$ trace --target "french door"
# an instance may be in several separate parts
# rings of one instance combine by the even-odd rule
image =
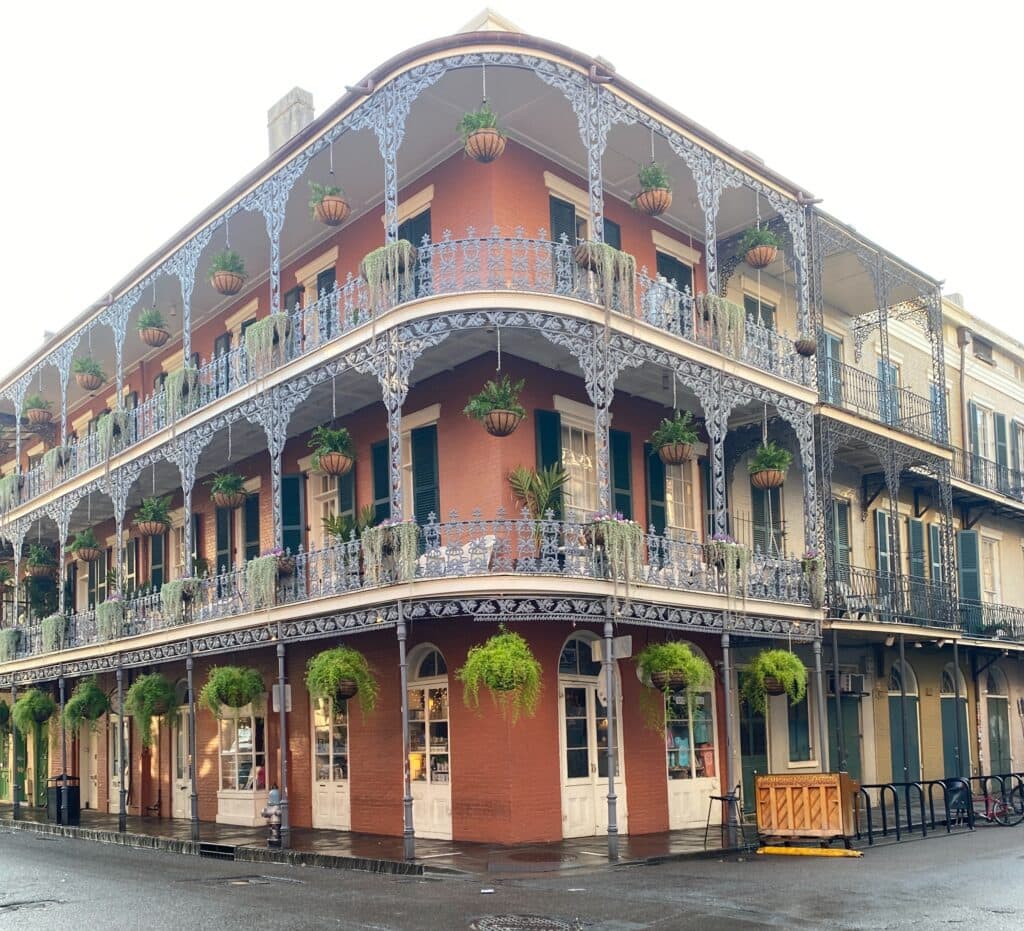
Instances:
[[[349,754],[349,716],[347,700],[315,699],[312,704],[314,758],[313,781],[313,827],[349,831],[351,827]]]
[[[185,706],[179,708],[174,721],[172,753],[172,817],[184,819],[191,817],[191,765],[189,719],[189,708]]]

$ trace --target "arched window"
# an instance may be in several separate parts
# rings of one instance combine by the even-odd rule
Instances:
[[[577,676],[600,676],[602,669],[601,663],[594,660],[591,645],[599,641],[597,637],[584,634],[577,634],[570,637],[566,642],[561,653],[559,663],[559,674]]]
[[[409,755],[410,777],[413,782],[432,784],[448,784],[450,780],[449,699],[447,675],[448,667],[442,653],[433,645],[426,644],[416,647],[412,652],[409,665],[413,672],[408,693],[409,715]]]
[[[444,658],[440,651],[435,648],[430,647],[425,653],[415,668],[414,679],[423,679],[434,678],[440,676],[447,675],[447,666]]]
[[[917,695],[918,689],[916,676],[909,664],[903,664],[901,670],[901,664],[897,662],[892,665],[889,677],[889,692],[897,694],[901,693],[901,682],[905,682],[906,692],[909,695]]]
[[[988,671],[986,681],[986,691],[989,696],[994,697],[1007,697],[1009,693],[1006,677],[1002,671],[996,667],[991,667]]]
[[[941,696],[948,697],[954,697],[957,693],[957,684],[954,679],[954,667],[952,663],[948,663],[943,669],[941,679]],[[959,690],[959,694],[961,698],[966,698],[966,685],[965,680],[961,671],[957,671]]]

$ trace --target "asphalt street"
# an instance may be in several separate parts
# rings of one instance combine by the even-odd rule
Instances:
[[[1024,828],[985,827],[973,834],[914,841],[869,851],[862,859],[773,858],[751,857],[508,877],[395,877],[348,871],[213,861],[161,852],[126,849],[79,840],[43,837],[26,832],[0,832],[0,929],[233,929],[336,929],[365,931],[631,931],[699,928],[703,931],[768,928],[827,929],[969,928],[984,931],[1024,928],[1024,895],[1021,880],[1024,857]],[[496,916],[518,916],[514,922]]]

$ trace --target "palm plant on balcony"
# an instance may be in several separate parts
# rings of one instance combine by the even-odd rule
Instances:
[[[52,575],[56,565],[55,557],[49,548],[38,544],[30,544],[28,556],[26,562],[27,571],[29,576],[40,578]]]
[[[506,143],[505,137],[498,127],[496,116],[484,99],[479,109],[465,113],[457,127],[463,139],[466,155],[481,163],[489,163],[497,159],[503,153]]]
[[[587,526],[586,533],[593,546],[601,548],[609,570],[613,579],[622,579],[628,582],[635,579],[639,574],[643,556],[643,531],[638,523],[627,518],[620,512],[608,513],[600,512],[593,515]]]
[[[327,475],[342,476],[350,471],[356,459],[354,442],[348,429],[344,427],[335,428],[324,426],[318,426],[313,431],[308,446],[313,451],[312,465],[315,470]]]
[[[73,556],[84,563],[92,562],[100,558],[102,551],[100,544],[92,528],[88,528],[77,533],[72,542],[69,549]]]
[[[648,728],[662,733],[665,726],[665,701],[669,694],[693,690],[698,691],[709,686],[713,680],[713,670],[705,658],[694,653],[688,644],[677,641],[649,643],[636,657],[636,664],[642,681],[650,685],[650,689],[645,689],[641,694],[642,711]]]
[[[773,441],[767,441],[758,447],[748,463],[751,483],[756,487],[763,489],[780,487],[784,484],[787,471],[792,461],[792,453],[781,447]]]
[[[273,366],[275,347],[284,347],[290,332],[291,320],[289,314],[281,312],[271,314],[250,325],[245,331],[245,349],[247,357],[257,373],[265,373]],[[285,349],[281,349],[282,359],[286,356]]]
[[[310,195],[309,206],[311,216],[326,225],[333,227],[340,226],[348,216],[350,209],[344,190],[338,185],[323,185],[309,181]]]
[[[489,690],[493,700],[504,716],[510,713],[510,720],[514,725],[522,712],[531,717],[535,715],[541,692],[542,668],[525,639],[517,633],[508,630],[501,624],[498,632],[482,644],[472,646],[468,652],[465,663],[455,674],[464,686],[464,701],[467,707],[479,708],[479,691],[482,685]]]
[[[641,190],[633,199],[633,206],[639,211],[649,216],[658,216],[662,214],[672,205],[672,180],[665,167],[653,161],[649,164],[641,166],[638,173],[638,179]]]
[[[160,590],[161,603],[163,616],[171,623],[179,623],[184,619],[182,607],[191,602],[199,592],[201,583],[198,578],[186,577],[164,582]]]
[[[568,480],[568,475],[561,464],[557,463],[538,470],[519,465],[509,473],[507,478],[514,497],[534,521],[546,520],[550,514],[551,518],[557,520],[562,516],[562,495],[564,487]]]
[[[216,718],[220,718],[224,707],[239,709],[251,704],[261,697],[265,691],[264,683],[261,675],[256,669],[237,666],[222,666],[212,668],[199,696],[200,703],[206,706]]]
[[[45,424],[50,422],[52,418],[52,403],[38,394],[31,394],[23,401],[23,414],[30,424],[37,425]]]
[[[755,226],[746,230],[738,246],[738,256],[744,260],[751,268],[760,269],[764,268],[775,260],[781,241],[777,235],[767,227],[759,227]]]
[[[96,605],[95,611],[98,636],[100,640],[107,641],[120,638],[124,634],[125,610],[125,605],[120,593],[115,590],[109,592],[104,602]]]
[[[793,704],[799,703],[806,694],[807,671],[801,660],[789,650],[770,649],[759,652],[744,671],[742,691],[744,697],[754,710],[764,714],[767,709],[767,696],[787,694]]]
[[[164,385],[164,395],[165,415],[167,422],[171,423],[193,411],[198,406],[199,394],[198,390],[199,372],[195,366],[187,365],[168,373]]]
[[[667,465],[681,464],[693,458],[693,449],[698,437],[691,412],[676,410],[672,418],[664,418],[657,429],[651,435],[650,442],[660,459]]]
[[[801,558],[801,570],[809,591],[812,607],[819,608],[824,605],[825,595],[825,563],[823,557],[815,547],[808,547]]]
[[[595,287],[601,295],[605,309],[610,312],[615,306],[623,314],[632,315],[634,302],[636,273],[635,257],[602,242],[585,241],[576,246],[573,255],[578,267],[593,273]]]
[[[743,307],[714,294],[702,294],[697,296],[697,306],[703,320],[709,323],[714,346],[721,352],[733,358],[741,358],[746,340],[746,312]]]
[[[52,614],[41,621],[41,638],[43,652],[56,652],[65,649],[68,631],[68,618],[61,614]]]
[[[110,711],[110,701],[108,696],[100,687],[95,677],[89,677],[78,682],[69,699],[65,702],[63,717],[66,729],[75,734],[84,722],[94,722]]]
[[[23,734],[31,733],[37,725],[41,725],[50,719],[57,710],[57,706],[50,694],[37,688],[33,688],[25,692],[14,704],[11,710],[11,717],[18,730]]]
[[[746,591],[751,555],[750,549],[734,540],[729,534],[715,533],[703,547],[705,563],[723,575],[726,583],[726,593],[732,597],[736,597]]]
[[[390,299],[396,302],[404,296],[412,296],[417,256],[417,248],[407,240],[398,240],[371,251],[362,260],[359,271],[366,283],[368,304],[371,314],[385,310],[386,302]]]
[[[139,335],[143,342],[152,347],[157,348],[162,346],[168,341],[170,334],[166,323],[160,312],[154,308],[142,310],[137,320],[137,327]]]
[[[497,380],[488,380],[480,392],[470,397],[464,411],[465,416],[483,423],[487,432],[495,437],[504,437],[510,435],[519,425],[527,413],[518,400],[526,381],[513,382],[505,375]]]
[[[70,454],[69,448],[62,443],[44,452],[41,462],[41,470],[44,477],[51,485],[57,482],[62,470],[69,460]]]
[[[76,381],[80,387],[87,391],[94,391],[100,388],[105,380],[105,375],[99,363],[91,357],[87,356],[75,360],[73,366]]]
[[[21,632],[20,628],[14,627],[0,630],[0,662],[9,662],[15,659],[17,650],[20,640]]]
[[[220,508],[236,509],[244,503],[247,497],[247,492],[245,488],[245,478],[241,474],[229,472],[217,472],[206,483],[210,490],[210,496],[215,507]]]
[[[330,515],[322,518],[322,523],[325,533],[338,543],[345,543],[354,538],[360,538],[365,530],[373,526],[376,522],[376,513],[374,505],[366,505],[354,514]]]
[[[6,512],[16,507],[19,502],[20,496],[20,492],[23,482],[22,476],[16,472],[0,478],[0,512]]]
[[[100,454],[105,459],[109,459],[115,448],[128,433],[129,425],[129,413],[122,408],[117,408],[102,415],[97,422],[96,431],[97,442]]]
[[[245,567],[245,578],[246,592],[253,610],[269,609],[275,604],[279,570],[279,559],[283,557],[283,552],[278,548],[272,548],[261,555],[248,561]]]
[[[136,512],[133,521],[140,534],[144,536],[153,536],[166,533],[170,526],[170,512],[171,496],[144,498]]]
[[[388,519],[375,526],[365,528],[361,537],[366,580],[371,585],[380,584],[385,561],[389,561],[394,567],[394,581],[404,582],[412,580],[415,576],[416,563],[419,552],[419,526],[412,520]]]
[[[225,249],[214,256],[209,267],[208,275],[214,289],[224,296],[236,295],[242,288],[246,279],[246,271],[244,261],[238,253],[229,249]]]
[[[152,673],[139,676],[132,684],[125,695],[125,712],[134,718],[144,747],[151,746],[153,739],[152,719],[167,717],[176,704],[175,688],[172,682],[160,673]]]
[[[348,700],[358,696],[363,714],[374,711],[379,693],[379,686],[372,669],[363,654],[356,650],[345,646],[339,646],[317,653],[308,661],[305,681],[310,698],[317,699]]]

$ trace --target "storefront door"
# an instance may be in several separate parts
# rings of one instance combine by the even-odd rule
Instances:
[[[671,830],[705,826],[707,817],[709,796],[719,794],[720,782],[717,770],[715,743],[716,734],[713,698],[711,691],[687,692],[669,695],[666,713],[666,749],[668,760],[668,790],[669,826]],[[712,823],[718,823],[721,815],[720,806],[712,808]]]
[[[409,765],[412,790],[414,827],[417,837],[452,839],[451,793],[452,763],[449,727],[449,695],[446,663],[440,651],[429,647],[420,649],[411,659],[412,682],[408,692],[409,718]]]
[[[191,817],[191,769],[189,719],[189,711],[187,707],[179,707],[174,723],[172,734],[172,817],[184,819]]]
[[[5,731],[0,731],[0,801],[11,802],[10,788],[11,742],[9,733]]]
[[[764,713],[753,708],[742,695],[743,673],[737,677],[739,698],[740,750],[742,786],[742,803],[745,811],[753,811],[755,807],[755,775],[768,773],[768,755],[766,718]]]
[[[313,743],[315,750],[313,778],[313,827],[349,831],[351,827],[348,712],[347,701],[336,701],[332,699],[314,699],[312,703]]]
[[[108,812],[117,814],[120,809],[119,795],[123,784],[127,793],[130,789],[130,718],[122,719],[117,713],[111,712],[108,716],[109,725],[108,730]],[[119,768],[119,751],[118,730],[120,726],[123,730],[124,758]]]

